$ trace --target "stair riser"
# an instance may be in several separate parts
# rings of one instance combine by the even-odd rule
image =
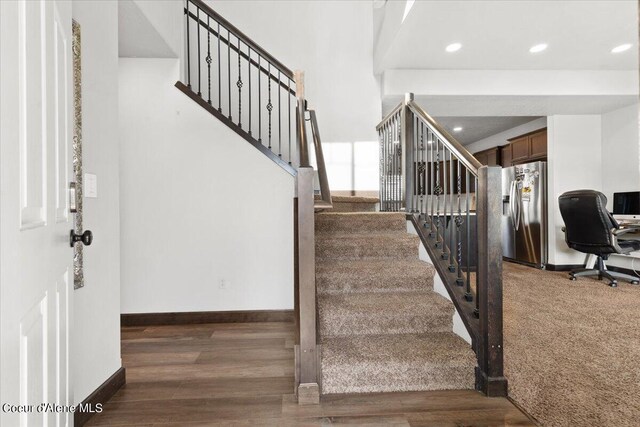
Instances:
[[[428,291],[433,288],[433,279],[435,271],[431,264],[416,259],[412,260],[392,260],[322,261],[316,262],[316,280],[318,292],[322,294],[333,294],[364,293],[371,292],[375,293]]]
[[[326,275],[321,273],[316,273],[316,282],[319,295],[320,294],[368,293],[369,292],[385,293],[412,292],[430,290],[432,287],[432,276],[428,276],[424,275],[416,277],[395,277],[386,279],[382,282],[374,278],[365,276],[356,278],[343,275],[327,273]]]
[[[320,333],[323,338],[328,338],[369,335],[390,334],[425,333],[448,332],[452,331],[452,314],[447,312],[429,313],[418,316],[404,316],[400,313],[368,313],[360,315],[337,313],[329,307],[324,307],[320,313]]]
[[[368,241],[364,240],[359,240],[341,239],[338,238],[334,239],[316,239],[316,257],[321,259],[332,260],[385,259],[405,259],[416,258],[418,255],[418,246],[417,241],[412,240],[378,241],[372,239]]]
[[[332,212],[375,212],[378,204],[372,203],[361,203],[339,202],[334,202],[333,205]]]
[[[474,389],[474,375],[473,370],[467,368],[439,366],[423,369],[412,367],[404,372],[391,371],[387,366],[380,364],[361,364],[337,367],[333,366],[328,366],[322,363],[322,394],[385,392],[468,389]]]
[[[382,216],[378,217],[374,217],[363,215],[356,215],[347,217],[331,215],[317,215],[315,225],[316,232],[323,233],[359,233],[389,231],[406,232],[406,219],[402,216],[394,215],[376,214]]]

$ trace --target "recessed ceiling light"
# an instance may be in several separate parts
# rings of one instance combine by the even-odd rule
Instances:
[[[462,127],[458,126],[456,127],[455,128],[454,126],[453,131],[457,133],[457,132],[461,132],[463,129]]]
[[[462,45],[461,43],[452,43],[445,47],[446,52],[455,52],[461,49]]]
[[[532,46],[529,50],[530,53],[538,53],[543,51],[547,49],[548,45],[546,43],[543,43],[539,44]]]
[[[611,50],[611,53],[620,53],[629,50],[632,46],[632,44],[628,43],[627,44],[623,44],[615,47]]]

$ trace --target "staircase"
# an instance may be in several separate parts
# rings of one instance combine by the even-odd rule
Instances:
[[[318,294],[319,330],[322,348],[321,365],[323,394],[456,389],[469,389],[474,387],[475,356],[469,345],[452,332],[453,304],[433,291],[433,279],[435,272],[432,266],[418,259],[418,237],[407,233],[405,215],[401,213],[368,213],[322,213],[316,215],[316,277]]]
[[[296,395],[299,403],[318,403],[321,394],[476,388],[492,396],[505,396],[507,383],[502,374],[502,294],[501,279],[499,170],[487,170],[417,105],[409,95],[378,124],[381,175],[380,198],[331,197],[316,114],[306,103],[303,72],[291,70],[201,0],[186,0],[184,6],[185,31],[184,74],[177,88],[295,178],[296,196],[293,201],[294,232],[296,337],[294,346]],[[451,331],[454,305],[472,339],[471,347]],[[452,302],[432,291],[435,274],[443,281]],[[421,240],[434,266],[418,259],[418,245]],[[410,235],[406,230],[408,218],[420,236]],[[316,180],[321,192],[314,198]],[[476,282],[472,290],[472,271]],[[332,212],[315,212],[334,208]]]

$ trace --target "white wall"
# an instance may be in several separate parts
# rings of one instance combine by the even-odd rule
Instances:
[[[72,366],[74,378],[74,402],[81,402],[121,366],[120,353],[120,236],[119,201],[118,74],[118,63],[117,2],[107,1],[73,1],[73,17],[81,26],[82,48],[82,82],[83,158],[84,172],[96,174],[98,178],[98,198],[84,198],[84,227],[93,231],[95,238],[91,246],[84,251],[85,287],[75,291],[73,295],[74,307]]]
[[[613,192],[640,191],[640,141],[638,115],[638,103],[602,115],[602,162],[603,176],[602,189],[608,200],[608,209],[612,208]]]
[[[601,140],[602,136],[601,115],[563,116],[557,115],[548,117],[548,185],[549,263],[554,265],[573,264],[582,264],[585,260],[585,255],[568,248],[564,240],[564,234],[561,229],[564,224],[559,209],[558,198],[563,192],[581,189],[589,189],[602,190],[602,149]]]
[[[146,59],[120,58],[120,92],[121,180],[122,297],[122,313],[276,309],[291,309],[293,305],[293,212],[294,178],[173,86],[179,75],[179,61],[174,59]],[[226,289],[219,288],[223,278],[226,282]]]
[[[518,126],[496,134],[475,142],[471,143],[466,146],[467,150],[474,153],[491,148],[507,144],[507,140],[533,131],[538,130],[547,126],[547,117],[542,117],[523,124]]]
[[[182,51],[182,39],[183,29],[182,24],[184,15],[183,11],[184,5],[184,1],[159,1],[133,0],[133,1],[174,52],[175,57],[179,57]]]
[[[640,144],[638,103],[602,115],[602,189],[608,200],[608,208],[612,210],[613,193],[627,191],[640,191]],[[612,255],[607,265],[640,270],[640,252],[636,252],[631,256],[624,256]]]
[[[333,1],[218,1],[208,0],[208,4],[292,70],[298,69],[305,71],[305,90],[310,106],[316,109],[322,138],[326,142],[378,141],[375,127],[381,118],[381,106],[378,85],[373,72],[373,10],[371,2],[351,0]]]

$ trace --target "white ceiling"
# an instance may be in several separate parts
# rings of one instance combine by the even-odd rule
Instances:
[[[457,96],[415,95],[415,101],[434,117],[455,116],[453,117],[466,116],[482,117],[487,116],[533,116],[567,115],[576,114],[582,115],[606,113],[638,102],[638,96],[490,96],[477,95]],[[386,115],[402,101],[403,96],[388,96],[383,99],[382,106],[382,116]]]
[[[539,117],[524,116],[510,117],[506,116],[476,117],[455,117],[449,116],[447,117],[434,117],[438,122],[462,144],[466,145],[515,127],[537,119]],[[463,128],[461,132],[454,132],[453,128],[459,126]]]
[[[383,43],[385,52],[378,52],[381,69],[478,69],[619,70],[638,69],[638,23],[637,4],[635,0],[580,1],[576,0],[500,1],[437,1],[417,0],[404,22],[400,24],[390,43]],[[539,43],[548,43],[547,51],[536,54],[529,53],[529,47]],[[610,49],[624,43],[632,43],[633,47],[624,53],[612,54]],[[455,53],[445,53],[445,47],[452,42],[462,43],[462,49]],[[404,1],[386,3],[385,9],[404,7]],[[398,20],[397,13],[392,16],[394,22]]]

